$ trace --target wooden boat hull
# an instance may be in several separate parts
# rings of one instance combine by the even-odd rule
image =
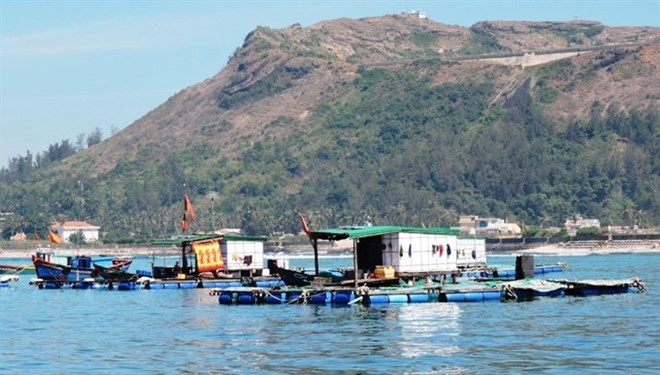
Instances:
[[[93,270],[92,268],[78,267],[72,267],[49,262],[34,256],[33,257],[33,262],[36,274],[39,279],[53,281],[51,280],[60,281],[79,281],[87,278],[91,278]]]
[[[137,280],[138,276],[137,274],[126,272],[126,271],[130,265],[126,266],[112,267],[105,267],[94,263],[94,269],[93,276],[99,276],[107,281],[124,281]]]
[[[16,265],[4,264],[0,264],[0,275],[7,274],[35,274],[35,269],[34,265]]]

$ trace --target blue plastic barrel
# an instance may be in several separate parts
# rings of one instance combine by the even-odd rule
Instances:
[[[221,304],[225,304],[229,305],[232,304],[232,296],[231,292],[221,292],[219,296],[219,303]]]
[[[389,299],[389,303],[407,303],[409,302],[408,295],[404,294],[392,294],[388,295]]]
[[[464,301],[467,302],[482,302],[484,299],[484,293],[482,292],[468,292],[464,293]]]
[[[334,294],[333,302],[338,305],[345,305],[349,303],[353,298],[352,292],[348,291],[336,291]]]
[[[326,292],[312,292],[309,299],[308,303],[315,304],[325,304],[326,302],[327,297]]]
[[[390,302],[390,299],[388,295],[382,294],[380,295],[370,295],[370,303],[373,304],[386,304]]]
[[[237,300],[238,305],[239,304],[254,304],[255,300],[255,299],[254,295],[250,292],[246,292],[248,293],[239,293]]]
[[[500,301],[502,297],[501,298],[501,293],[498,289],[493,291],[486,291],[482,293],[483,295],[483,300],[486,301]]]
[[[134,290],[135,288],[135,282],[119,282],[118,286],[117,287],[118,290]]]
[[[446,302],[465,302],[465,298],[464,293],[444,293],[444,296],[446,300]]]
[[[296,302],[300,301],[299,298],[301,296],[301,292],[291,292],[287,293],[284,293],[286,298],[287,302],[296,301]]]
[[[281,304],[285,302],[285,296],[281,293],[274,293],[272,292],[266,296],[266,303],[271,304]]]
[[[409,297],[410,303],[424,303],[429,302],[430,298],[429,294],[425,293],[421,294],[409,294]]]

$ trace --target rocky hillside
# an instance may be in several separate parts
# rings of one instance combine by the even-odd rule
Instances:
[[[517,67],[502,67],[496,64],[471,60],[446,64],[439,62],[467,55],[482,55],[602,47],[571,58],[571,68],[551,78],[550,87],[558,91],[555,100],[544,111],[561,126],[589,113],[594,103],[600,103],[603,110],[614,104],[622,109],[640,108],[657,105],[660,59],[660,28],[607,27],[597,22],[579,21],[565,23],[499,22],[480,22],[469,28],[441,24],[431,20],[402,15],[355,19],[342,19],[323,22],[304,28],[297,24],[278,30],[262,26],[251,32],[223,70],[215,76],[183,90],[115,136],[69,160],[63,167],[70,168],[83,164],[98,173],[111,171],[121,158],[133,159],[140,149],[174,150],[205,142],[217,151],[216,157],[236,157],[247,147],[264,138],[275,139],[311,126],[315,122],[314,112],[320,101],[327,96],[341,95],[342,87],[358,77],[359,68],[396,63],[415,65],[435,62],[441,65],[434,77],[436,84],[470,81],[493,81],[495,94],[513,90],[511,83],[538,79],[537,69],[527,72]],[[295,129],[273,125],[283,118],[295,119]],[[164,158],[168,153],[158,151],[153,158]]]

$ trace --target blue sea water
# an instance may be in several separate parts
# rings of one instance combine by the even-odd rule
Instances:
[[[209,295],[210,289],[117,291],[97,290],[41,290],[29,285],[30,276],[25,275],[9,288],[0,288],[0,374],[234,374],[311,374],[315,373],[368,374],[448,374],[537,373],[560,374],[572,373],[621,374],[660,373],[660,254],[614,254],[585,256],[537,257],[536,263],[569,262],[566,272],[547,275],[553,278],[584,279],[623,279],[637,275],[647,284],[647,293],[585,297],[544,298],[528,302],[492,303],[432,303],[342,307],[303,305],[220,306],[217,298]],[[351,259],[321,259],[321,267],[350,265]],[[511,256],[489,257],[491,263],[515,265],[515,258]],[[290,265],[312,267],[312,260],[295,258]],[[148,258],[138,258],[134,269],[146,268]],[[3,263],[16,263],[22,260],[3,259]]]

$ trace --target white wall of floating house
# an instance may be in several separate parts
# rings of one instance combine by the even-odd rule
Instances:
[[[484,238],[474,237],[460,237],[458,240],[458,265],[463,266],[482,265],[487,263],[485,240]]]
[[[436,245],[436,254],[439,258],[440,263],[440,267],[439,271],[453,271],[457,270],[457,254],[456,250],[457,246],[457,237],[452,235],[443,235],[437,236]]]
[[[399,264],[399,253],[400,249],[398,236],[391,234],[387,234],[383,236],[383,242],[385,246],[383,253],[382,265],[389,265],[393,266],[396,270]]]
[[[223,258],[225,265],[225,269],[229,271],[248,270],[260,270],[264,268],[263,246],[263,242],[259,241],[221,241],[221,246]]]
[[[392,265],[396,272],[410,273],[411,272],[426,272],[455,271],[457,268],[457,253],[452,249],[456,248],[456,236],[413,233],[405,233],[384,234],[383,239],[385,246],[383,253],[383,265]],[[439,251],[440,245],[444,251]],[[447,252],[448,245],[451,250]]]
[[[487,262],[486,243],[485,238],[476,238],[475,241],[474,247],[476,254],[476,258],[479,263],[481,263],[486,264]]]

